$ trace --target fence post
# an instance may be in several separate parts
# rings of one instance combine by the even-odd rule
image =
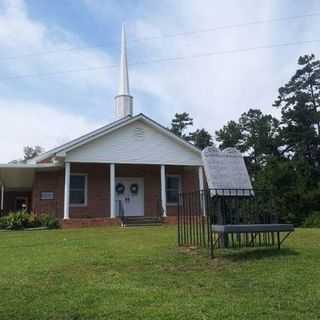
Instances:
[[[181,194],[179,192],[178,197],[178,225],[177,229],[178,237],[178,246],[181,246],[180,231],[181,226],[180,223],[181,225],[180,216],[180,205],[181,201],[180,203]]]

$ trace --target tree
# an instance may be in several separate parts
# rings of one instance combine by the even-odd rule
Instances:
[[[259,109],[251,109],[241,115],[238,121],[230,121],[220,130],[216,132],[216,137],[220,144],[220,148],[236,147],[246,156],[249,172],[254,179],[254,187],[272,190],[276,211],[281,214],[283,220],[301,224],[308,215],[315,212],[320,212],[320,70],[320,61],[315,59],[315,55],[303,55],[298,60],[298,69],[287,83],[279,89],[279,94],[273,105],[281,110],[281,121],[267,114],[263,114]]]
[[[188,137],[189,142],[190,141],[196,146],[202,150],[208,146],[212,146],[213,144],[212,137],[209,132],[204,129],[198,129],[194,132],[191,132]]]
[[[289,82],[279,89],[279,95],[273,105],[281,109],[281,123],[282,127],[281,134],[284,140],[285,151],[292,154],[294,159],[305,159],[315,168],[319,167],[320,149],[320,60],[315,60],[315,56],[313,54],[301,56],[297,61],[300,67],[289,81]]]
[[[217,141],[220,142],[220,148],[223,149],[230,147],[232,147],[236,148],[240,151],[242,152],[246,151],[244,148],[243,143],[243,139],[242,132],[240,124],[234,121],[228,121],[226,125],[223,126],[223,128],[215,132]]]
[[[40,154],[44,152],[44,149],[40,146],[37,145],[33,147],[31,146],[25,146],[23,150],[24,152],[24,162],[28,161],[29,160],[34,158]]]
[[[177,113],[175,114],[173,119],[171,122],[171,126],[170,131],[171,131],[178,136],[187,139],[187,135],[185,133],[188,127],[193,125],[193,120],[189,115],[189,114],[185,112],[180,114]]]
[[[220,130],[216,132],[216,138],[220,143],[220,148],[223,149],[229,147],[234,147],[246,155],[246,158],[250,173],[254,176],[260,168],[266,164],[268,158],[275,156],[279,156],[279,150],[278,150],[280,143],[278,131],[279,127],[279,121],[270,115],[261,113],[263,112],[258,109],[249,109],[249,111],[242,114],[238,121],[239,122],[230,121]]]
[[[239,120],[243,142],[243,150],[247,151],[252,162],[257,166],[263,166],[266,162],[268,157],[279,156],[279,149],[280,141],[278,133],[279,125],[279,121],[275,118],[268,114],[263,114],[261,110],[257,109],[249,109],[249,111],[242,114]]]

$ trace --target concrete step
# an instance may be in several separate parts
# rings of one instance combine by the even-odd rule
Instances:
[[[125,217],[123,221],[125,226],[146,226],[161,225],[162,223],[162,221],[160,217],[144,217],[138,216],[140,217],[135,217],[131,216],[133,217]]]
[[[150,227],[155,226],[160,226],[163,224],[161,223],[145,223],[141,224],[133,223],[135,224],[129,223],[131,224],[126,224],[123,226],[128,227],[139,227],[146,226]]]

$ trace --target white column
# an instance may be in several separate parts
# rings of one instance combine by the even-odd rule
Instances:
[[[115,218],[116,217],[115,202],[115,164],[110,164],[110,216],[111,218]]]
[[[206,213],[205,202],[205,197],[206,195],[204,191],[204,179],[203,168],[201,167],[198,168],[199,183],[200,201],[201,206],[203,213],[204,217]]]
[[[1,194],[0,199],[1,203],[0,210],[2,213],[4,209],[4,186],[2,183],[1,188]]]
[[[64,199],[64,219],[68,219],[70,218],[69,213],[70,192],[70,176],[71,166],[69,162],[66,162],[65,165],[65,180]]]
[[[167,209],[166,192],[166,178],[165,165],[161,165],[161,203],[163,211],[163,216],[166,217],[167,215]]]

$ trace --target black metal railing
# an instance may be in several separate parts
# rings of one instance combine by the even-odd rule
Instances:
[[[121,220],[122,224],[125,224],[125,218],[124,209],[123,205],[122,200],[116,200],[116,214],[119,218]]]
[[[271,191],[266,190],[242,189],[209,189],[187,193],[180,193],[179,197],[178,216],[178,245],[194,246],[212,249],[215,239],[212,230],[212,225],[230,225],[273,224],[278,222],[278,216],[274,209]],[[234,235],[229,236],[233,238],[228,242],[228,238],[224,238],[217,244],[221,247],[229,243],[241,246],[250,242],[254,244],[256,237],[262,244],[260,237],[255,235],[251,238],[247,235],[236,235],[236,241],[234,241]],[[273,234],[267,243],[274,243]],[[269,235],[262,236],[269,239]]]
[[[179,193],[178,218],[178,245],[190,245],[202,247],[207,247],[208,243],[208,218],[206,213],[208,206],[209,201],[207,191],[196,191],[198,192],[184,193]]]
[[[278,216],[275,211],[271,192],[266,190],[240,189],[211,189],[203,192],[209,193],[206,197],[208,205],[208,213],[212,218],[212,224],[269,224],[278,222]]]

